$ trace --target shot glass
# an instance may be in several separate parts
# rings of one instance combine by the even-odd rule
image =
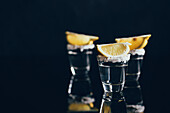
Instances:
[[[123,94],[123,88],[125,83],[125,79],[126,69],[128,65],[128,61],[130,58],[130,54],[128,54],[128,55],[120,57],[117,57],[109,58],[99,55],[97,57],[99,69],[101,81],[103,86],[104,92],[102,101],[100,111],[100,113],[127,113],[126,110],[126,105],[125,100]]]
[[[68,112],[71,113],[77,112],[75,113],[84,112],[82,113],[89,112],[95,112],[98,110],[94,108],[94,104],[95,100],[93,97],[92,86],[91,87],[90,73],[89,75],[91,64],[91,58],[93,54],[94,44],[89,45],[77,46],[69,44],[67,46],[69,62],[70,62],[70,69],[72,74],[71,79],[69,84],[68,93]]]

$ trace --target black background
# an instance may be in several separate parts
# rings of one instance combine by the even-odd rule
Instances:
[[[0,104],[0,113],[7,113],[66,113],[67,91],[70,75],[66,46],[65,30],[68,30],[76,32],[99,36],[100,40],[94,43],[105,43],[114,42],[115,37],[131,36],[151,33],[152,35],[146,48],[146,52],[143,67],[141,79],[140,78],[143,93],[144,103],[146,107],[146,113],[169,113],[169,69],[170,41],[169,32],[170,20],[169,9],[170,2],[163,0],[82,0],[28,0],[5,0],[0,2]],[[102,93],[102,88],[97,69],[93,67],[92,69],[91,76],[94,93],[97,100],[96,106],[99,106]]]

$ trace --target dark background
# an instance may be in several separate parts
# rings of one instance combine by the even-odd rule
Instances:
[[[114,42],[114,38],[117,37],[131,36],[151,33],[152,35],[146,48],[146,53],[144,61],[141,79],[140,78],[143,93],[144,103],[146,107],[146,113],[168,113],[169,109],[169,70],[170,40],[169,33],[170,17],[169,13],[170,9],[168,0],[98,0],[41,0],[5,0],[0,2],[0,105],[0,113],[65,113],[66,111],[67,95],[67,91],[70,75],[66,46],[65,30],[68,30],[76,32],[99,36],[100,40],[94,43],[105,43]],[[102,89],[98,72],[94,67],[91,75],[92,83],[95,96],[97,100],[96,105],[99,106],[102,93]]]

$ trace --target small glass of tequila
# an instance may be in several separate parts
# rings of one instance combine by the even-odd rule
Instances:
[[[86,45],[79,46],[75,45],[68,44],[67,46],[69,62],[70,62],[70,67],[72,74],[72,76],[69,84],[68,93],[69,96],[68,101],[69,106],[68,107],[68,112],[71,113],[76,113],[82,112],[84,113],[97,112],[97,109],[94,109],[94,105],[95,99],[93,98],[93,94],[91,85],[91,81],[89,76],[90,68],[90,62],[93,52],[94,44]]]
[[[127,105],[127,113],[143,113],[145,108],[143,104],[143,100],[141,90],[141,89],[138,79],[139,81],[139,79],[141,72],[142,63],[144,54],[145,54],[145,50],[143,49],[135,49],[130,51],[131,57],[128,63],[128,68],[127,66],[125,85],[124,90],[123,90]]]
[[[123,94],[123,89],[125,82],[125,77],[126,69],[128,65],[128,63],[127,63],[130,58],[130,54],[125,55],[127,56],[115,57],[110,58],[99,55],[97,57],[99,68],[100,76],[104,91],[104,93],[101,105],[100,112],[101,113],[127,113],[126,110],[126,105],[125,100]]]

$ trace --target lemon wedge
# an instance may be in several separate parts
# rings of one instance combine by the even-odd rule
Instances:
[[[72,103],[71,105],[70,103],[69,110],[72,111],[89,111],[90,109],[90,108],[87,104],[77,103]]]
[[[147,45],[148,41],[151,36],[151,34],[147,34],[149,35],[143,35],[131,37],[125,38],[117,38],[114,40],[118,43],[124,43],[127,42],[132,44],[130,46],[129,44],[130,50],[137,49],[142,49]]]
[[[124,56],[128,54],[130,50],[129,45],[129,43],[115,43],[111,44],[105,44],[97,45],[97,48],[100,53],[106,57],[111,57],[116,56],[117,57]]]
[[[94,36],[88,35],[75,33],[67,31],[64,33],[66,33],[66,37],[68,42],[69,43],[73,45],[85,45],[94,44],[92,43],[100,38],[96,36]]]

